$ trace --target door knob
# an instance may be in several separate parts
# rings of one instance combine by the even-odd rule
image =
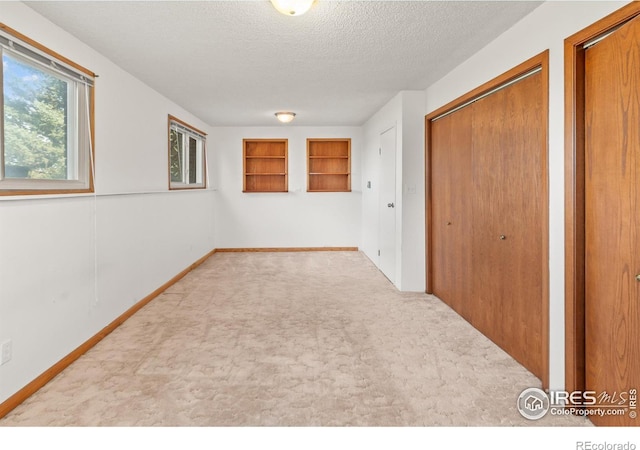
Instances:
[[[447,222],[446,225],[450,226],[451,224],[452,226],[452,222]]]
[[[395,207],[394,203],[389,203],[386,205],[390,208],[394,208]]]
[[[500,235],[499,238],[501,240],[506,240],[506,236],[504,235]]]
[[[640,274],[639,274],[637,275],[636,276],[636,280],[640,282]]]

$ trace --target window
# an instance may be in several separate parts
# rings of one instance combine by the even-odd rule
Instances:
[[[94,74],[0,23],[0,55],[2,59],[0,109],[0,195],[67,193],[72,192],[93,192],[92,168],[93,90]]]
[[[194,128],[182,121],[172,116],[169,116],[169,167],[170,189],[186,189],[205,188],[205,152],[206,134]]]

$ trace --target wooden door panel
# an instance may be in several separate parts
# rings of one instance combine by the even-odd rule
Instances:
[[[479,296],[476,326],[517,360],[539,377],[543,376],[542,320],[543,316],[543,242],[544,228],[542,208],[545,204],[543,182],[545,169],[544,114],[541,95],[543,77],[538,72],[489,96],[474,104],[473,146],[474,164],[474,224],[473,231],[474,247],[473,266],[475,270],[474,293]]]
[[[624,392],[640,386],[640,314],[638,306],[640,302],[640,283],[634,278],[640,271],[640,218],[639,214],[640,182],[640,63],[640,20],[635,19],[585,51],[585,245],[586,389],[598,392]],[[625,416],[593,417],[594,423],[601,425],[638,425],[637,421]]]
[[[506,89],[506,109],[510,115],[503,129],[501,145],[503,150],[503,186],[505,190],[503,197],[501,224],[504,229],[501,234],[505,236],[504,245],[507,256],[503,259],[501,293],[501,308],[503,312],[503,325],[504,347],[519,361],[536,375],[542,377],[542,337],[543,273],[543,241],[544,227],[542,206],[546,203],[542,197],[546,191],[543,186],[543,173],[546,169],[544,154],[546,148],[543,122],[545,118],[542,107],[542,75],[538,73],[528,77]]]
[[[504,260],[507,256],[504,243],[499,237],[506,232],[502,222],[504,218],[503,207],[505,190],[503,181],[505,174],[503,163],[503,126],[508,123],[509,115],[505,109],[507,98],[507,91],[503,89],[480,100],[473,104],[473,189],[471,194],[473,198],[472,263],[474,270],[473,277],[474,309],[472,313],[474,325],[488,337],[503,347],[503,314],[501,297]]]
[[[471,108],[464,108],[434,122],[432,126],[432,182],[433,290],[435,294],[467,320],[470,320],[469,307],[471,288],[471,245],[470,234],[471,224],[470,217],[471,205],[469,193],[471,189]]]

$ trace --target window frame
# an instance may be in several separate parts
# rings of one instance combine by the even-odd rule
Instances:
[[[74,133],[68,137],[73,140],[74,155],[70,163],[73,167],[66,170],[77,172],[77,179],[52,179],[8,178],[4,176],[6,168],[4,164],[5,157],[4,152],[4,71],[0,73],[0,196],[39,195],[94,193],[95,147],[95,74],[89,70],[0,22],[0,33],[14,44],[55,63],[58,71],[49,68],[41,61],[30,58],[25,52],[1,46],[0,55],[5,53],[20,62],[64,81],[74,90],[71,96],[68,92],[67,105],[72,97],[74,101],[74,125],[67,124],[67,130],[73,129]]]
[[[182,120],[170,114],[168,116],[167,140],[168,144],[168,182],[169,190],[207,189],[207,151],[206,142],[207,134]],[[201,180],[194,183],[184,182],[189,176],[189,164],[183,158],[185,169],[183,172],[183,181],[177,182],[172,180],[171,167],[172,162],[171,155],[171,133],[175,123],[177,132],[179,130],[184,133],[186,132],[185,136],[196,139],[200,144],[201,148],[199,157],[200,161],[196,161],[196,165],[200,164],[201,170]],[[184,155],[189,155],[189,149],[184,144],[182,150]]]

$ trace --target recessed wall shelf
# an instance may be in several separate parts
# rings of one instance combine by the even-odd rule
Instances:
[[[288,192],[288,139],[243,139],[243,192]]]
[[[332,138],[330,139],[307,139],[307,169],[308,177],[307,192],[351,192],[351,161],[350,159],[351,139],[347,138]]]

